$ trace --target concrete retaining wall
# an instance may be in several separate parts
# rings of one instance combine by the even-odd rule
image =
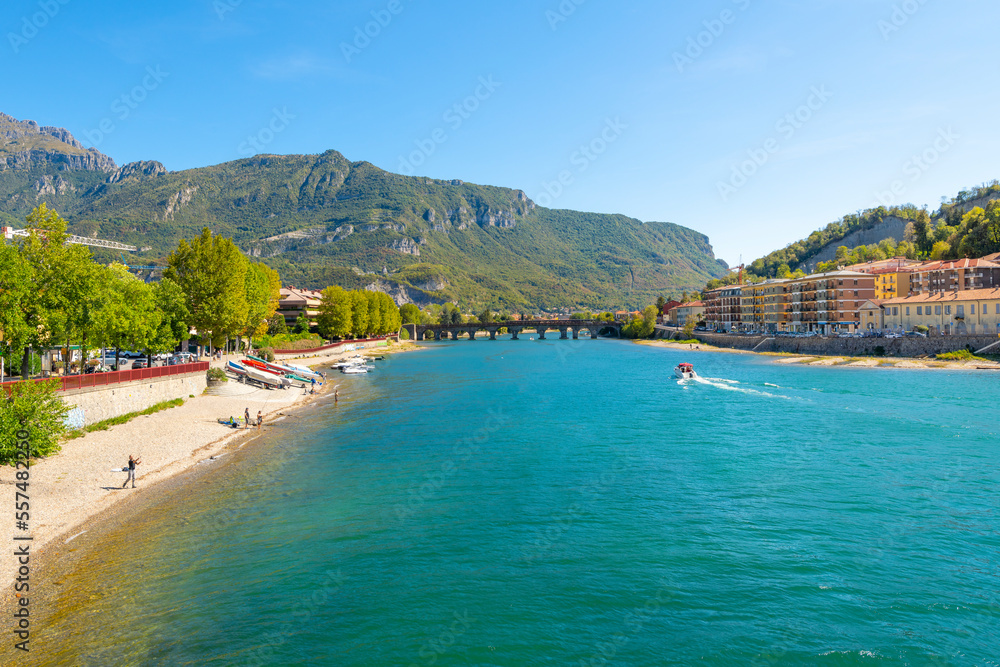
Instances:
[[[206,374],[202,372],[187,374],[105,386],[99,388],[68,391],[60,394],[64,401],[71,409],[68,419],[71,428],[78,428],[129,413],[141,411],[162,402],[201,394],[207,386]]]
[[[707,344],[725,348],[751,350],[759,352],[780,352],[811,355],[852,356],[876,356],[876,348],[882,347],[886,356],[917,357],[965,349],[977,350],[1000,340],[995,336],[986,335],[909,337],[891,339],[883,338],[813,338],[777,337],[770,340],[764,336],[739,336],[698,332],[693,337]]]

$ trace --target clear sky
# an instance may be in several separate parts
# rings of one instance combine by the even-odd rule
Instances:
[[[6,0],[0,10],[2,86],[0,111],[45,125],[63,126],[120,163],[154,158],[173,171],[223,162],[257,153],[318,153],[331,148],[391,171],[519,188],[543,205],[580,210],[623,213],[647,221],[671,221],[707,233],[721,258],[752,260],[842,216],[882,201],[937,206],[941,197],[1000,176],[997,115],[1000,6],[993,0],[714,0],[710,2],[559,0],[489,2],[394,0],[176,0],[167,4],[96,0]]]

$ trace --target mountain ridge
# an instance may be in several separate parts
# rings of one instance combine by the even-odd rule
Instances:
[[[43,201],[67,218],[74,233],[152,247],[135,261],[144,264],[162,260],[181,238],[192,238],[205,226],[232,238],[246,253],[278,269],[287,284],[318,288],[337,283],[354,288],[378,284],[401,299],[425,303],[447,301],[515,308],[640,307],[661,295],[690,290],[725,272],[725,264],[715,258],[707,236],[673,223],[643,222],[626,216],[547,209],[536,205],[522,190],[390,173],[364,161],[351,161],[333,149],[314,155],[261,155],[173,173],[154,160],[134,162],[119,167],[90,148],[91,160],[68,160],[83,150],[68,131],[17,121],[22,145],[33,130],[36,142],[60,141],[54,153],[0,171],[0,217],[15,221]]]

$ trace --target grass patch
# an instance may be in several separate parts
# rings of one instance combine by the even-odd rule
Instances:
[[[66,436],[65,440],[72,440],[83,436],[87,433],[107,430],[112,426],[123,424],[127,423],[136,417],[154,414],[165,410],[183,405],[185,399],[179,398],[156,404],[144,410],[123,415],[98,422],[70,432]]]
[[[966,349],[951,352],[938,354],[934,357],[939,360],[948,361],[988,361],[985,358],[976,356],[970,351]]]
[[[694,339],[690,339],[686,340],[682,340],[670,341],[679,344],[683,344],[702,345],[701,341]]]

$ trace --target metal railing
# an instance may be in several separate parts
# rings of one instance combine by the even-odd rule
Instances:
[[[55,380],[60,382],[59,390],[64,391],[97,387],[199,372],[206,372],[210,365],[208,361],[168,366],[163,366],[133,370],[128,370],[65,376],[54,376],[50,378],[32,379],[27,382],[41,382]],[[0,390],[9,395],[8,387],[12,387],[24,381],[0,383]]]

